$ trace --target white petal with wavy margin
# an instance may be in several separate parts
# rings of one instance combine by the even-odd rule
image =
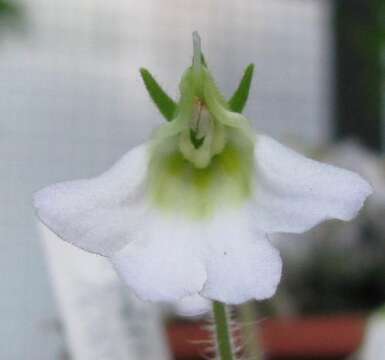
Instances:
[[[122,278],[135,292],[141,299],[159,301],[174,301],[197,293],[201,290],[206,279],[206,271],[202,260],[204,248],[202,244],[205,239],[201,235],[200,223],[194,222],[180,218],[166,217],[154,210],[132,236],[136,239],[111,257],[111,261]]]
[[[330,219],[350,220],[357,215],[365,200],[372,192],[371,186],[356,173],[330,165],[318,162],[305,157],[284,146],[267,136],[258,136],[255,147],[256,169],[255,207],[254,212],[256,224],[261,230],[268,233],[278,232],[301,233],[324,221]]]
[[[278,252],[270,243],[265,235],[251,226],[250,213],[247,206],[238,216],[232,215],[229,219],[224,218],[222,224],[217,224],[218,228],[216,234],[207,238],[207,256],[206,261],[207,281],[201,293],[205,297],[232,304],[238,304],[253,299],[261,300],[273,296],[280,280],[282,268],[281,259]]]
[[[85,250],[107,256],[121,248],[130,241],[130,233],[142,217],[146,210],[143,187],[148,162],[147,145],[143,144],[131,150],[109,170],[96,178],[66,182],[55,184],[37,192],[34,197],[34,205],[41,220],[61,238]]]

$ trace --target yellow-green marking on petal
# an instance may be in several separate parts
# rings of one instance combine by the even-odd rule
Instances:
[[[149,184],[150,196],[156,205],[165,210],[184,213],[195,218],[205,218],[213,214],[214,210],[226,206],[239,206],[252,195],[254,167],[253,152],[253,146],[250,142],[242,143],[242,137],[235,133],[229,136],[225,148],[211,159],[210,164],[204,168],[198,168],[191,161],[187,160],[179,150],[175,138],[166,140],[164,144],[152,150],[149,172]]]

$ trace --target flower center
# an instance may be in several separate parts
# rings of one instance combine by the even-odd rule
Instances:
[[[188,123],[188,128],[181,132],[179,136],[179,148],[184,158],[194,164],[198,168],[206,168],[210,163],[212,158],[224,149],[226,141],[226,135],[224,127],[216,120],[208,110],[206,104],[201,99],[197,98],[194,102],[191,118]]]
[[[180,144],[176,143],[170,139],[164,139],[162,143],[152,151],[149,167],[148,182],[151,198],[158,207],[171,213],[186,214],[194,218],[199,219],[210,217],[216,209],[241,205],[251,196],[254,185],[254,167],[253,146],[250,142],[244,141],[244,137],[237,131],[226,130],[226,145],[221,152],[211,158],[209,166],[204,167],[198,167],[195,162],[188,160],[180,150]],[[206,145],[203,144],[196,152]],[[204,142],[208,141],[206,136]]]
[[[197,99],[194,107],[192,117],[189,123],[190,130],[190,134],[191,142],[197,150],[203,143],[206,137],[212,129],[212,120],[208,111],[206,107],[201,99]]]

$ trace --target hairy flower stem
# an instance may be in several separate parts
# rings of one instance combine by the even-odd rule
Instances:
[[[258,329],[257,325],[255,324],[257,316],[256,306],[254,302],[249,302],[240,306],[239,311],[239,315],[241,324],[242,324],[241,328],[245,346],[245,352],[248,359],[253,360],[261,360],[262,356],[260,348]]]
[[[225,304],[215,301],[213,303],[213,311],[215,327],[215,334],[216,338],[218,355],[218,359],[223,360],[235,360],[235,356],[233,352],[233,346],[232,335],[229,320],[228,312]]]

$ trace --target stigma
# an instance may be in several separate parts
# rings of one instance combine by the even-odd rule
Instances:
[[[210,163],[212,158],[224,149],[226,140],[225,131],[224,127],[212,115],[202,99],[196,98],[194,101],[193,110],[191,114],[191,117],[188,122],[188,128],[181,132],[179,136],[179,148],[185,159],[193,163],[198,168],[206,168]]]

